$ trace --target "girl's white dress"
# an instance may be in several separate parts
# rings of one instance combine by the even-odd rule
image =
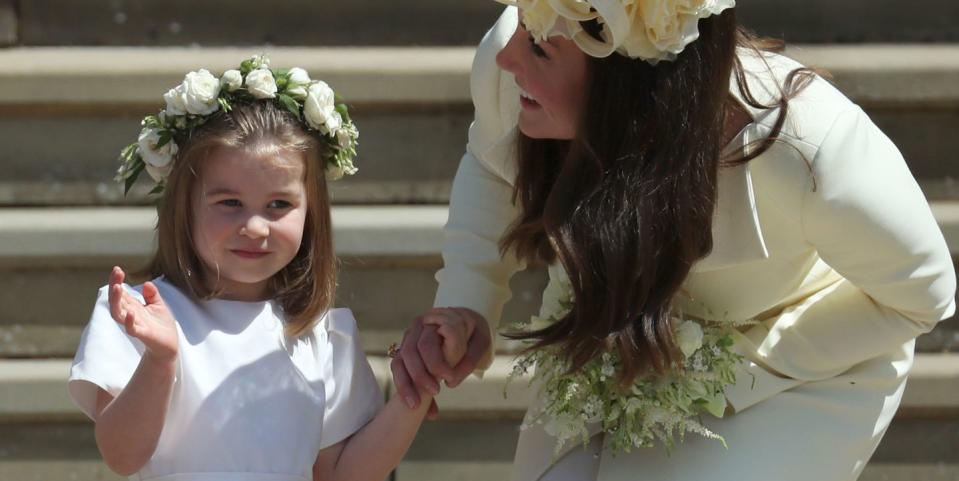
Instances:
[[[312,331],[295,339],[284,338],[282,315],[273,301],[253,302],[214,300],[195,302],[161,277],[154,281],[179,324],[179,362],[170,405],[156,451],[147,464],[129,479],[165,481],[312,481],[312,467],[319,450],[344,440],[368,422],[384,402],[381,392],[359,343],[355,320],[349,309],[335,309],[326,313]],[[72,399],[87,415],[93,417],[98,387],[117,397],[132,376],[144,351],[142,343],[131,337],[110,316],[106,286],[100,289],[90,323],[83,333],[70,374],[69,389]],[[130,288],[139,298],[142,287]]]

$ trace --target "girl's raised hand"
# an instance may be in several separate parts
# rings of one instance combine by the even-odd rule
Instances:
[[[178,352],[178,336],[175,319],[152,282],[145,282],[142,293],[146,304],[141,302],[124,289],[123,284],[126,275],[120,267],[114,267],[110,276],[108,295],[111,315],[115,321],[124,326],[127,333],[143,342],[148,354],[156,360],[169,361],[176,359]]]

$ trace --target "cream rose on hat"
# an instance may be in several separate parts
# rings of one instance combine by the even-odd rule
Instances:
[[[700,19],[719,14],[735,5],[735,0],[496,0],[509,5],[514,5],[522,11],[522,23],[535,39],[542,40],[554,35],[561,35],[573,41],[587,54],[596,57],[604,57],[616,53],[632,58],[639,58],[653,64],[663,61],[671,61],[699,36],[698,23]],[[602,26],[602,39],[598,40],[585,32],[579,22],[596,19]]]

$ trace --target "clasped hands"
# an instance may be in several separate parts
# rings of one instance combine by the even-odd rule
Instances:
[[[405,332],[398,353],[391,362],[394,384],[398,393],[411,409],[418,407],[422,399],[419,392],[439,395],[441,379],[450,388],[456,387],[475,370],[490,348],[491,340],[489,325],[483,316],[468,308],[452,307],[431,309],[414,320]],[[438,414],[438,407],[433,399],[426,417],[434,420]]]

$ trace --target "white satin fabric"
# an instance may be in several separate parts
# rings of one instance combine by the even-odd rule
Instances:
[[[282,315],[274,303],[215,300],[195,302],[162,278],[154,281],[179,324],[179,362],[171,402],[156,451],[143,469],[130,478],[138,480],[188,481],[252,480],[263,481],[296,481],[312,479],[312,467],[319,450],[343,440],[370,420],[384,400],[360,345],[354,318],[348,309],[335,309],[326,313],[313,330],[296,339],[284,338]],[[94,417],[97,392],[100,388],[117,397],[135,372],[145,347],[129,335],[110,317],[106,287],[101,289],[89,324],[85,329],[70,373],[69,392],[76,404],[88,415]],[[139,296],[142,286],[127,289]]]

